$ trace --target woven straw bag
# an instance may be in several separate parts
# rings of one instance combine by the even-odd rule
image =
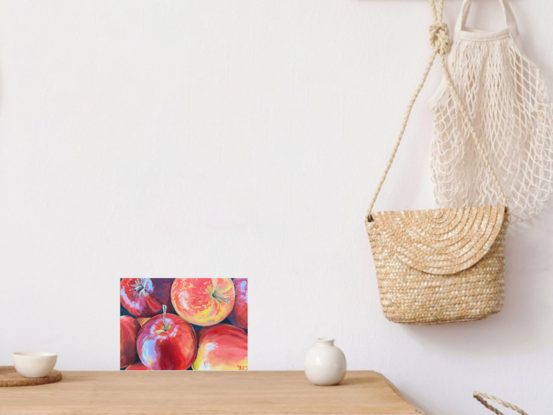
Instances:
[[[480,403],[493,412],[498,415],[502,415],[504,414],[489,404],[486,400],[490,400],[500,404],[505,407],[511,409],[516,412],[522,415],[529,415],[520,408],[514,405],[504,401],[494,396],[478,392],[474,392],[473,397],[479,401]]]
[[[437,324],[477,320],[499,312],[503,306],[504,296],[504,257],[505,237],[508,224],[508,214],[505,196],[494,172],[487,159],[469,118],[450,77],[445,58],[451,47],[447,25],[441,21],[443,10],[443,0],[429,0],[434,16],[434,22],[430,28],[433,51],[422,78],[408,106],[398,138],[383,175],[369,206],[365,221],[374,259],[382,307],[386,318],[393,322],[405,324]],[[390,211],[373,213],[372,209],[395,156],[408,121],[411,110],[425,82],[436,55],[440,56],[444,76],[472,138],[502,200],[502,204],[495,206],[466,207],[418,211]]]

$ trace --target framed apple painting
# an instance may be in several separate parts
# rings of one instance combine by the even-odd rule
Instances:
[[[126,278],[120,280],[120,370],[248,370],[248,279],[184,278],[171,279],[159,278]]]

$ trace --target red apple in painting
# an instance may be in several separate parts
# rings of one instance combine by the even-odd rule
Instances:
[[[194,279],[184,278],[186,279],[175,279],[171,289],[171,300],[175,310],[181,318],[190,323],[201,326],[210,326],[218,323],[224,320],[230,313],[234,307],[235,299],[234,285],[231,279],[202,278]]]
[[[204,327],[198,331],[198,350],[196,359],[191,367],[195,370],[247,370],[248,362],[248,337],[246,332],[239,328],[228,324],[219,324],[211,327]]]
[[[170,302],[170,292],[173,279],[159,278],[160,279],[138,278],[124,278],[121,282],[120,300],[125,309],[130,313],[136,317],[152,317],[162,312],[162,306],[166,304],[170,312],[174,311]]]
[[[235,289],[235,304],[233,309],[228,318],[233,324],[242,328],[247,329],[248,327],[248,280],[244,278],[238,278],[233,281]]]
[[[151,370],[185,370],[189,368],[194,361],[196,354],[196,336],[194,330],[191,325],[176,315],[172,314],[166,314],[167,307],[163,305],[163,315],[158,315],[152,318],[141,327],[138,336],[137,345],[138,355],[143,364]]]
[[[132,316],[120,316],[120,367],[123,368],[133,363],[138,358],[136,344],[139,328],[140,330],[140,325]]]
[[[150,370],[149,368],[144,365],[141,361],[137,361],[126,368],[126,370]]]

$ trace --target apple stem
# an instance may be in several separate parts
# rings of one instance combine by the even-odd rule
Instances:
[[[169,328],[166,323],[166,314],[167,306],[165,305],[163,305],[163,323],[164,331],[168,331],[168,327]]]
[[[229,300],[224,298],[222,298],[218,296],[218,292],[216,291],[212,294],[213,298],[215,298],[217,300],[225,302],[227,305],[229,302]]]

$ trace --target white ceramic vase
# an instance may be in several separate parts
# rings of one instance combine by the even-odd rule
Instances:
[[[341,349],[334,345],[334,339],[323,339],[319,338],[315,346],[308,351],[305,361],[305,372],[308,379],[316,385],[324,386],[337,385],[343,380],[347,370],[347,365],[345,356]]]

